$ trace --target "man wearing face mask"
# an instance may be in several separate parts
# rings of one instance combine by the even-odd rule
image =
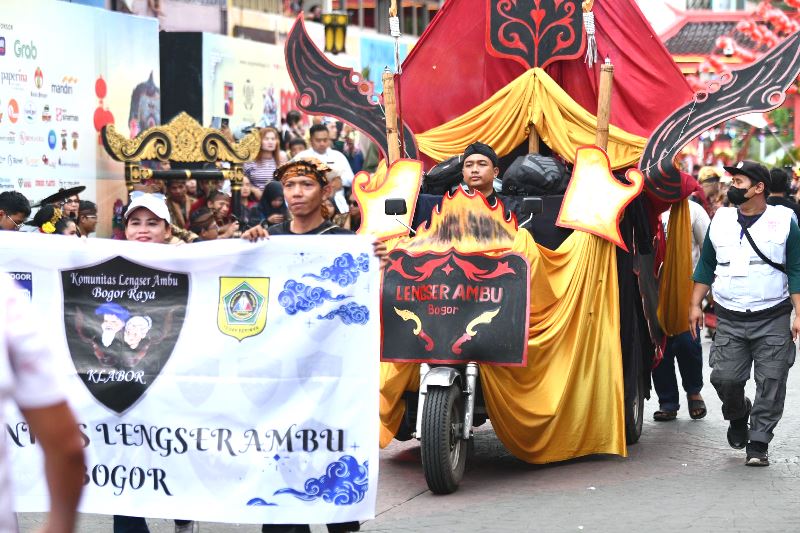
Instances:
[[[733,177],[727,196],[733,207],[720,207],[711,222],[693,278],[694,282],[689,319],[690,331],[694,333],[702,321],[701,301],[713,285],[718,325],[710,354],[711,380],[722,402],[723,417],[730,422],[726,437],[734,449],[746,448],[746,466],[768,466],[768,445],[783,412],[788,372],[794,362],[796,350],[793,340],[800,330],[800,230],[791,210],[785,207],[768,205],[766,199],[770,185],[770,174],[763,165],[744,160],[734,167],[724,167]],[[753,366],[757,392],[752,402],[745,396],[744,388]],[[799,314],[790,325],[792,307]]]

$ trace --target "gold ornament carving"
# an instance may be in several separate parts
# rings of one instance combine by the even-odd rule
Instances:
[[[104,127],[101,133],[104,145],[108,154],[117,161],[130,162],[139,162],[143,160],[155,160],[179,162],[215,162],[220,161],[238,164],[255,159],[260,149],[261,143],[259,132],[254,129],[238,142],[230,143],[220,131],[212,128],[205,128],[184,111],[167,124],[149,128],[133,139],[129,139],[118,132],[113,124]]]

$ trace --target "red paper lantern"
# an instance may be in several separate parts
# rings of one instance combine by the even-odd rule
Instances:
[[[95,92],[97,97],[101,99],[105,98],[107,93],[107,86],[105,81],[101,76],[96,80],[95,87]]]

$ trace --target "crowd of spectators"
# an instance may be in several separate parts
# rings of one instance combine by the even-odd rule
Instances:
[[[332,168],[328,175],[333,191],[326,201],[330,221],[348,229],[357,229],[360,222],[358,206],[351,190],[354,174],[360,171],[375,172],[378,161],[378,149],[366,138],[340,122],[328,117],[306,117],[296,110],[288,111],[281,128],[269,127],[259,128],[261,148],[255,160],[243,164],[244,178],[241,188],[239,212],[233,213],[231,183],[220,179],[188,179],[150,180],[135,188],[163,196],[171,219],[170,243],[196,242],[235,237],[254,225],[268,226],[290,220],[280,181],[274,179],[276,169],[287,161],[299,158],[315,157]],[[28,231],[87,238],[96,236],[98,226],[108,228],[111,220],[121,228],[128,198],[112,212],[102,212],[94,202],[81,199],[82,187],[64,190],[37,202],[16,191],[0,193],[0,229]],[[124,238],[124,231],[113,231],[113,238]],[[235,141],[231,132],[227,130],[226,137]],[[161,168],[170,168],[166,162]]]

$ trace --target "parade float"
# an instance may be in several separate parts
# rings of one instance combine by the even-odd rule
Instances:
[[[427,483],[433,492],[450,493],[458,488],[473,427],[489,419],[499,439],[516,458],[533,463],[548,463],[593,454],[627,455],[626,445],[636,442],[641,434],[643,401],[649,394],[650,368],[658,362],[666,336],[685,332],[691,274],[690,233],[687,198],[698,185],[673,164],[680,149],[711,125],[746,112],[766,111],[778,106],[800,70],[799,35],[792,35],[757,62],[694,95],[670,56],[632,0],[488,0],[452,0],[444,5],[403,64],[384,74],[384,92],[379,102],[359,74],[329,62],[307,37],[301,15],[286,40],[286,60],[303,112],[336,117],[356,128],[382,147],[388,163],[373,176],[359,174],[353,184],[365,221],[360,231],[391,239],[390,265],[384,273],[382,302],[381,447],[395,439],[419,438]],[[477,139],[495,148],[503,171],[518,157],[534,152],[566,163],[569,184],[565,191],[542,196],[543,211],[521,223],[520,194],[504,196],[492,207],[479,193],[447,192],[432,211],[419,195],[420,173],[460,153]],[[672,206],[668,243],[657,216]],[[384,209],[384,200],[402,198],[409,209]],[[424,224],[405,230],[420,214]]]

